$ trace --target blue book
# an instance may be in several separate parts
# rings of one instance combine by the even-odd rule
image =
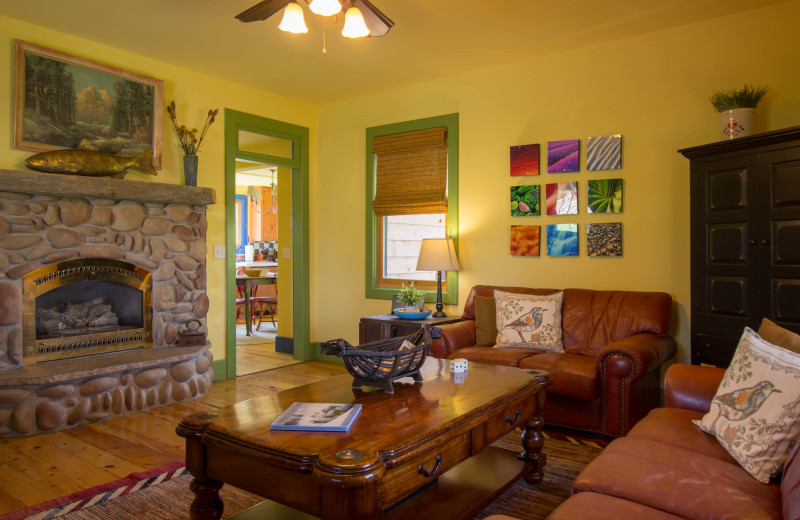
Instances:
[[[348,431],[362,410],[362,404],[311,403],[298,402],[293,404],[282,413],[270,426],[270,430],[326,431],[334,431],[341,432]]]

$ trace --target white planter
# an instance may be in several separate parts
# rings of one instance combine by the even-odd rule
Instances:
[[[740,108],[731,110],[720,112],[721,136],[721,140],[726,140],[753,135],[753,131],[755,108]]]

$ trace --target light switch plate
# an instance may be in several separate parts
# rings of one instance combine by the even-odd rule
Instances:
[[[215,245],[214,248],[214,258],[219,259],[224,259],[225,257],[225,246],[223,245]]]
[[[291,248],[289,247],[284,247],[283,249],[283,253],[282,253],[284,258],[290,258],[291,256]]]

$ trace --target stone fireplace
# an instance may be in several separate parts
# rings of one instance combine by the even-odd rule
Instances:
[[[0,437],[44,433],[196,397],[206,392],[212,382],[210,344],[179,346],[180,334],[195,319],[201,324],[197,332],[205,333],[209,301],[206,292],[206,207],[215,202],[212,189],[115,179],[0,170]]]

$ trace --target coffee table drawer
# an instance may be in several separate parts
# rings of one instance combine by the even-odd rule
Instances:
[[[503,436],[517,427],[523,427],[526,421],[535,414],[537,403],[535,399],[521,399],[507,404],[489,418],[483,425],[483,433],[482,437],[486,445],[491,443]],[[483,449],[483,445],[477,449]]]
[[[453,438],[448,439],[425,451],[398,462],[396,466],[388,470],[382,480],[379,499],[381,506],[384,510],[405,498],[415,491],[433,481],[450,469],[470,457],[470,438],[468,432]]]

